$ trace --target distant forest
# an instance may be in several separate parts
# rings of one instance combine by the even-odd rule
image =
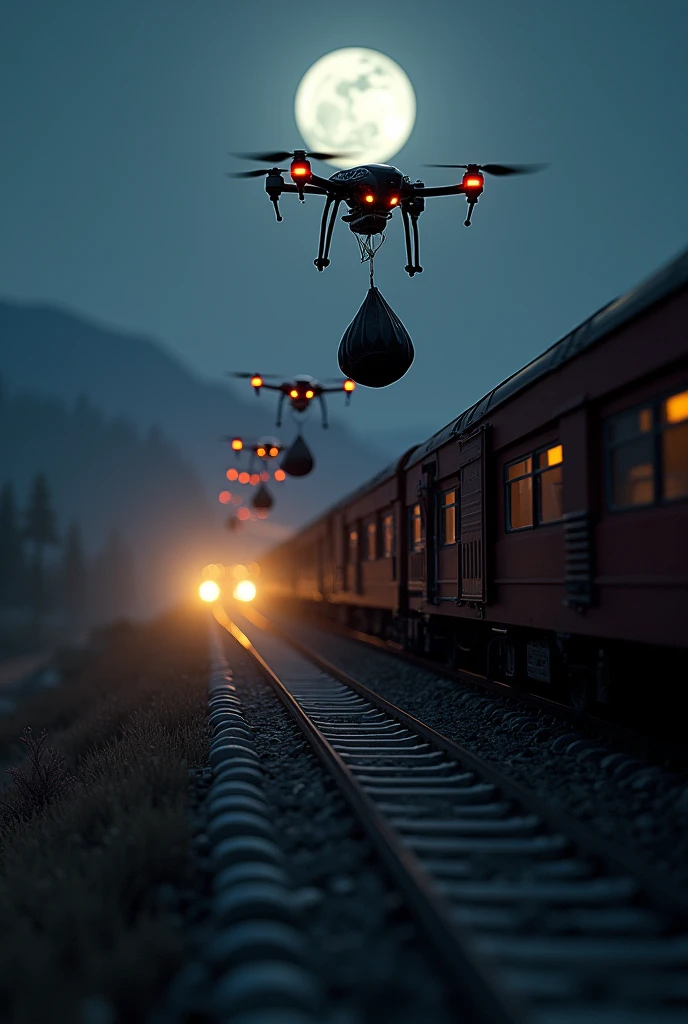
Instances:
[[[118,616],[133,616],[150,613],[177,600],[197,577],[198,568],[217,554],[216,529],[196,474],[174,446],[155,428],[144,435],[125,419],[107,419],[85,398],[80,398],[70,407],[58,400],[26,393],[10,393],[0,385],[0,623],[15,624],[22,608],[34,623],[60,620],[76,628]]]

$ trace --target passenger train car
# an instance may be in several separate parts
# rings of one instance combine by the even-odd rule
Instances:
[[[413,449],[272,552],[262,563],[270,591],[299,608],[396,642],[451,664],[512,685],[543,692],[568,692],[578,707],[635,696],[685,680],[688,612],[688,250],[651,279],[603,308],[421,445]]]

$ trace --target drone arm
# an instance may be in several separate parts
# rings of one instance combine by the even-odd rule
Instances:
[[[254,390],[260,390],[265,389],[279,391],[281,390],[281,387],[278,385],[269,384],[264,382],[259,387]]]
[[[461,184],[454,185],[431,187],[421,187],[414,190],[414,194],[425,197],[446,196],[460,195],[465,194],[465,190]]]
[[[323,394],[321,393],[319,396],[320,406],[321,404],[322,423],[322,427],[327,430],[328,426],[328,422],[326,404]]]
[[[301,193],[317,195],[327,195],[331,194],[332,190],[327,188],[310,184],[304,184],[299,187],[291,183],[285,183],[279,188],[282,193],[298,194]]]
[[[281,418],[284,400],[286,395],[282,391],[278,400],[277,408],[276,421],[276,426],[281,426]]]

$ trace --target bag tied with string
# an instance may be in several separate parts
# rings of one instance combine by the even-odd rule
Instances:
[[[358,312],[346,330],[340,343],[338,354],[339,367],[344,374],[359,384],[367,387],[380,388],[393,384],[405,375],[414,360],[414,348],[407,330],[376,287],[372,284]]]
[[[284,456],[281,463],[281,467],[286,474],[291,476],[298,477],[304,476],[311,472],[314,466],[314,459],[310,450],[301,436],[298,434],[293,443],[287,451]]]

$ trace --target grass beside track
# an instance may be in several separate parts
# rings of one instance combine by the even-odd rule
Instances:
[[[0,1019],[25,1024],[48,1019],[54,1024],[144,1020],[184,957],[179,895],[192,883],[189,876],[187,808],[190,769],[207,763],[207,615],[187,610],[142,627],[117,627],[100,635],[97,652],[69,673],[60,686],[28,701],[0,723],[0,757],[7,763],[19,756],[18,736],[28,724],[35,734],[47,728],[47,743],[62,754],[72,780],[47,806],[17,791],[12,812],[5,810],[0,831],[0,914],[4,946],[0,958]]]

